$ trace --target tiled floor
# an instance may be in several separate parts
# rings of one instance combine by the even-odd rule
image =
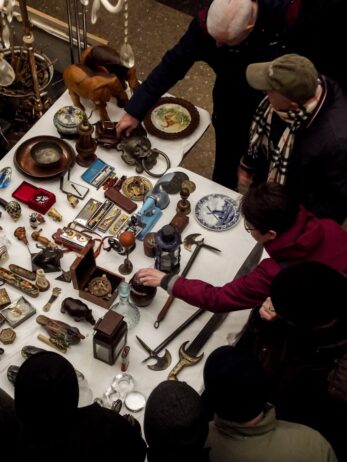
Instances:
[[[135,52],[137,71],[140,79],[144,79],[161,58],[165,51],[174,45],[184,32],[192,18],[186,14],[169,7],[154,0],[128,0],[129,8],[129,40]],[[211,111],[212,107],[212,89],[214,78],[213,73],[209,67],[203,63],[196,63],[183,80],[178,83],[172,88],[171,93],[184,98],[196,105]],[[214,155],[214,133],[211,126],[187,155],[183,162],[183,166],[204,176],[211,177]],[[100,12],[100,17],[95,25],[91,25],[89,14],[88,17],[88,31],[108,40],[113,47],[118,48],[122,42],[124,30],[123,25],[123,14],[111,15],[102,8]],[[66,21],[66,0],[27,0],[28,5],[59,19]],[[46,50],[46,54],[54,60],[54,50]],[[115,4],[114,0],[110,3]]]

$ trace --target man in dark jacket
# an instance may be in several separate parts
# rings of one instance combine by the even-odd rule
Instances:
[[[136,427],[132,425],[123,417],[111,410],[102,407],[95,403],[78,409],[79,390],[77,375],[71,363],[60,355],[55,353],[46,351],[38,353],[28,358],[19,369],[15,384],[15,407],[20,426],[19,440],[16,449],[16,460],[24,456],[37,461],[67,461],[104,460],[144,462],[146,454],[146,445],[141,436],[140,426]]]
[[[347,1],[340,0],[214,0],[209,9],[203,10],[191,23],[187,31],[173,48],[165,54],[161,62],[150,74],[135,93],[124,109],[128,112],[120,121],[117,128],[118,136],[124,131],[129,134],[145,116],[147,112],[158,100],[166,92],[179,80],[183,78],[195,62],[204,61],[215,71],[216,78],[213,94],[213,121],[216,137],[216,155],[213,180],[228,187],[237,189],[237,168],[242,154],[246,151],[248,142],[248,129],[251,123],[252,115],[261,98],[258,93],[249,88],[245,78],[246,65],[259,61],[271,60],[286,53],[296,52],[306,56],[313,61],[319,72],[335,79],[342,85],[347,86],[347,73],[343,61],[346,46],[345,21],[347,10]]]
[[[137,277],[141,283],[150,286],[160,286],[167,289],[170,294],[192,305],[214,312],[224,312],[250,308],[264,301],[269,296],[272,280],[284,264],[291,264],[303,261],[314,260],[324,263],[340,271],[347,269],[347,234],[335,221],[328,219],[319,219],[310,213],[285,192],[284,186],[277,183],[266,183],[250,188],[243,198],[241,205],[241,211],[245,220],[245,226],[255,240],[263,245],[269,256],[261,261],[259,265],[247,275],[219,286],[214,286],[204,281],[193,279],[189,279],[173,274],[168,275],[156,269],[149,268],[138,270]]]
[[[248,151],[241,159],[238,175],[240,184],[246,186],[251,183],[258,183],[266,181],[275,181],[285,185],[288,192],[293,195],[310,211],[320,218],[332,218],[341,224],[347,216],[347,135],[346,131],[347,111],[347,98],[337,83],[320,75],[310,60],[297,54],[286,54],[270,62],[252,64],[247,67],[246,76],[251,87],[268,93],[255,112],[250,132],[250,142]]]
[[[271,289],[271,300],[277,317],[271,322],[260,319],[258,309],[253,310],[247,323],[238,341],[236,346],[254,352],[270,375],[269,399],[275,406],[279,418],[308,425],[323,434],[332,445],[340,462],[347,461],[346,428],[341,422],[345,421],[347,413],[347,325],[346,308],[347,278],[341,273],[317,261],[308,261],[286,267],[274,278]]]

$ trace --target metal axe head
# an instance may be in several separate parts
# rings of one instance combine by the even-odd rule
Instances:
[[[156,363],[152,365],[147,365],[148,368],[152,370],[159,371],[164,370],[170,366],[172,359],[170,352],[166,349],[165,348],[165,352],[163,356],[156,355],[151,358],[156,360]]]
[[[183,243],[184,247],[188,250],[191,251],[192,245],[195,245],[202,244],[204,240],[204,238],[202,238],[199,240],[195,239],[202,234],[198,233],[194,233],[189,235],[184,238]]]

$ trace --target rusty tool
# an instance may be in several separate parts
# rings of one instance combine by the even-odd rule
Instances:
[[[165,350],[164,356],[160,357],[159,353],[187,327],[205,311],[200,309],[194,312],[191,316],[178,327],[162,342],[157,347],[152,350],[138,337],[137,338],[140,343],[149,354],[142,362],[144,363],[150,359],[154,359],[158,362],[148,366],[147,367],[152,370],[164,370],[170,365],[171,361],[171,356],[168,350]],[[168,361],[168,355],[170,355],[170,364]]]
[[[201,235],[198,233],[188,235],[184,240],[183,244],[186,249],[190,251],[193,245],[195,245],[194,251],[186,265],[181,274],[182,277],[185,277],[190,269],[193,263],[201,249],[203,247],[216,252],[222,252],[216,248],[204,243],[204,237],[197,241],[197,237]],[[157,317],[157,319],[154,324],[154,327],[157,328],[159,327],[160,323],[165,317],[175,298],[173,295],[170,295],[167,300]]]
[[[225,313],[216,313],[211,316],[209,320],[188,347],[185,346],[190,342],[188,341],[184,342],[179,349],[179,354],[180,360],[172,370],[168,376],[168,380],[177,380],[178,373],[185,367],[197,364],[203,357],[204,353],[198,354],[201,349],[205,344],[213,333],[224,321],[230,312]],[[261,244],[257,243],[246,258],[237,272],[233,280],[246,275],[253,270],[260,260],[263,252],[263,248]]]
[[[136,337],[137,339],[141,345],[149,354],[151,358],[156,359],[157,362],[153,365],[150,365],[146,366],[150,369],[155,370],[165,370],[171,364],[172,358],[170,352],[166,349],[164,354],[165,355],[161,357],[145,343],[142,339],[137,336]]]

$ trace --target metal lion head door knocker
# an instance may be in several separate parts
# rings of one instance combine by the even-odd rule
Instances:
[[[116,146],[117,151],[122,151],[121,157],[123,161],[130,165],[135,167],[136,172],[140,174],[144,171],[149,175],[156,178],[161,177],[170,167],[170,161],[167,155],[161,151],[151,147],[151,142],[147,137],[144,129],[140,128],[133,131],[131,136],[126,137],[122,137],[120,141]],[[166,163],[166,167],[164,171],[159,173],[155,173],[151,170],[156,166],[158,160],[158,156],[162,156]]]

